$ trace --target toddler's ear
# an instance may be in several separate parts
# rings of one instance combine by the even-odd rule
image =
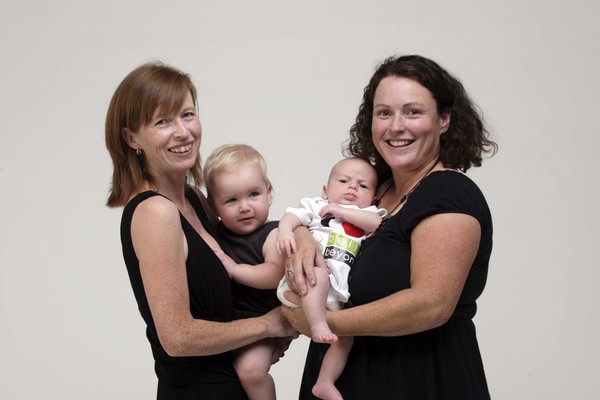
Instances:
[[[271,206],[272,202],[272,195],[273,189],[271,184],[269,183],[267,187],[268,197],[268,205]]]
[[[322,190],[322,196],[321,196],[323,199],[327,199],[327,186],[328,185],[324,184]]]

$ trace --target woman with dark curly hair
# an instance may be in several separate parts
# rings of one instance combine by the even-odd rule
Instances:
[[[336,386],[344,399],[485,399],[490,397],[472,318],[476,312],[476,300],[484,289],[492,247],[492,219],[485,198],[475,183],[464,174],[471,166],[481,166],[483,152],[496,153],[497,145],[490,140],[481,116],[459,81],[432,60],[416,55],[387,58],[377,69],[366,88],[356,121],[350,132],[347,153],[370,161],[378,172],[381,183],[376,202],[388,211],[388,216],[373,235],[365,241],[350,274],[350,302],[345,310],[328,314],[328,323],[336,335],[355,337],[354,346]],[[313,279],[312,264],[323,265],[312,244],[301,234],[298,254],[293,265],[296,290],[301,293],[306,289],[306,277]],[[304,372],[300,399],[314,398],[311,390],[317,377],[326,345],[311,343]],[[301,308],[284,310],[285,315],[296,329],[305,334],[310,332]],[[288,299],[298,303],[296,295],[287,292]]]

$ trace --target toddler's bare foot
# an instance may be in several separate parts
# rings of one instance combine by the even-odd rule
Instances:
[[[320,399],[327,400],[343,400],[341,394],[334,385],[333,383],[329,382],[323,382],[318,379],[316,383],[313,387],[312,391],[313,395]]]
[[[331,331],[326,323],[318,324],[312,327],[311,328],[311,336],[312,340],[318,343],[334,343],[338,341],[338,336],[331,332]]]

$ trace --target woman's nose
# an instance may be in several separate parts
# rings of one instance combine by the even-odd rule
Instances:
[[[390,126],[392,130],[397,131],[403,131],[405,126],[405,123],[404,119],[402,115],[395,115],[391,120]]]
[[[180,118],[176,118],[174,122],[175,132],[174,131],[175,136],[182,137],[186,136],[189,134],[189,130],[186,125],[184,121]]]

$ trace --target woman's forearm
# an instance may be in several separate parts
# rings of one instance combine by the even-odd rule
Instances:
[[[168,354],[175,357],[182,356],[203,356],[217,354],[235,349],[268,337],[292,337],[296,332],[283,317],[279,308],[277,308],[260,317],[236,320],[231,322],[216,322],[197,319],[193,319],[171,325],[158,330],[161,343]]]
[[[341,336],[396,336],[412,334],[434,328],[446,322],[447,318],[443,307],[436,306],[433,301],[428,301],[417,293],[411,292],[411,288],[371,303],[334,312],[328,312],[327,317],[328,322],[333,332]]]

